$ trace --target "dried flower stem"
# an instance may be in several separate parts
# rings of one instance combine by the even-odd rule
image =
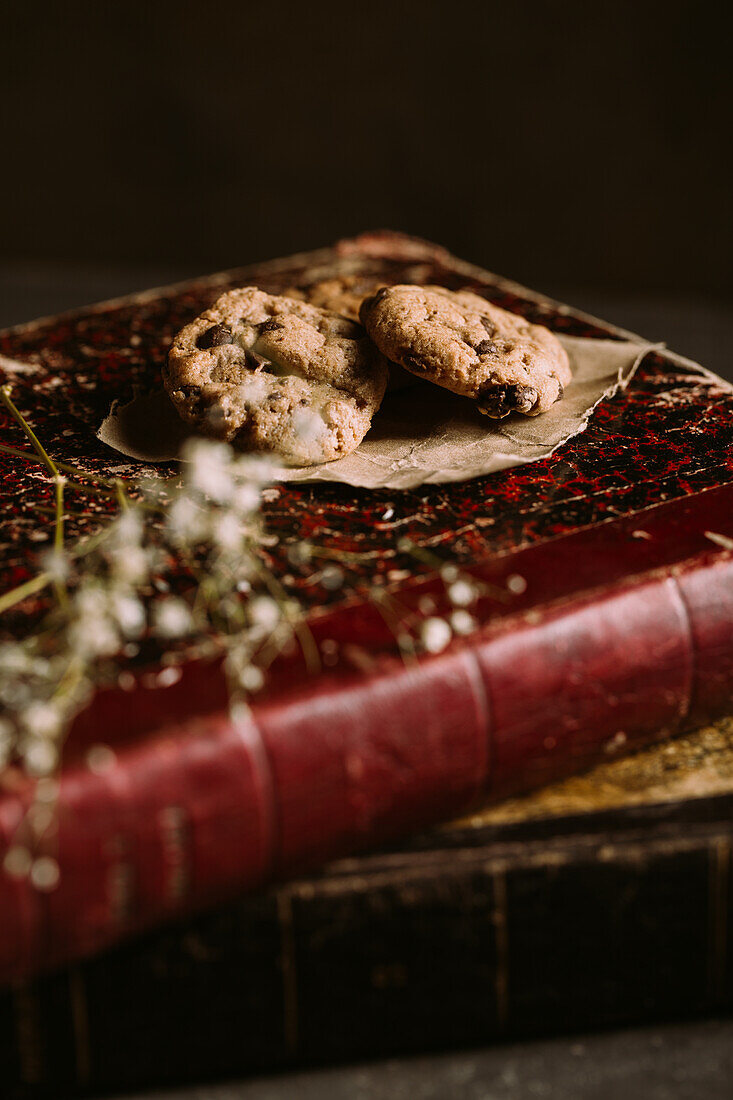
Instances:
[[[252,555],[252,564],[270,593],[279,605],[287,622],[291,625],[298,639],[305,659],[308,672],[314,674],[320,671],[321,667],[320,652],[310,629],[305,621],[292,613],[291,602],[286,591],[280,582],[259,557]]]
[[[24,582],[0,596],[0,614],[31,596],[41,591],[51,583],[52,579],[48,573],[43,572]]]
[[[53,583],[53,577],[47,572],[42,572],[28,580],[0,595],[0,614],[47,587]],[[82,558],[94,551],[109,534],[106,528],[101,531],[80,541],[66,551],[72,558]]]
[[[119,500],[120,487],[124,488],[124,480],[120,478],[110,480],[63,462],[55,462],[57,468],[71,477],[88,482],[97,482],[97,485],[85,484],[77,485],[70,481],[66,480],[66,488],[75,491]],[[0,444],[0,452],[11,456],[20,458],[31,463],[44,464],[43,460],[38,456],[4,444]],[[161,508],[147,501],[135,501],[137,506],[149,511],[160,512]]]
[[[57,553],[62,553],[64,542],[64,519],[63,502],[65,479],[54,461],[50,456],[23,415],[10,397],[11,389],[10,385],[5,385],[0,388],[0,398],[16,422],[31,442],[38,455],[48,470],[53,479],[55,488],[55,523],[54,548]],[[62,604],[67,600],[67,594],[65,586],[60,580],[53,581],[57,597]]]
[[[371,601],[387,626],[392,631],[398,646],[403,663],[408,667],[417,662],[417,655],[413,639],[404,628],[403,621],[395,607],[396,601],[384,590],[374,589],[371,594]]]

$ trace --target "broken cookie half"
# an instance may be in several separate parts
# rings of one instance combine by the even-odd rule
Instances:
[[[252,286],[227,292],[175,337],[163,373],[163,382],[180,416],[203,434],[224,440],[243,450],[275,455],[288,465],[305,466],[336,460],[352,452],[364,437],[383,398],[390,368],[360,325],[335,313],[291,298],[269,295]]]

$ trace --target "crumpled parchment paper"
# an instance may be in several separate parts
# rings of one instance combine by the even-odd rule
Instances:
[[[388,392],[369,432],[356,451],[341,460],[315,467],[281,469],[277,481],[340,482],[357,487],[403,489],[465,480],[546,457],[567,440],[585,429],[595,405],[627,386],[644,354],[660,346],[644,342],[604,340],[559,336],[569,355],[574,378],[561,401],[535,419],[516,415],[495,422],[481,415],[471,401],[419,379]],[[128,457],[150,463],[173,461],[191,430],[180,419],[163,389],[112,409],[96,433],[100,440]]]

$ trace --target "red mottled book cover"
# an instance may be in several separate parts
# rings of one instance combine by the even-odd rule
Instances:
[[[401,490],[365,490],[329,483],[277,485],[266,492],[267,565],[310,611],[309,627],[323,662],[315,672],[297,649],[278,658],[249,712],[232,718],[220,665],[192,660],[176,669],[140,667],[134,680],[102,690],[75,722],[65,754],[52,850],[62,873],[53,890],[39,891],[25,878],[0,877],[0,979],[6,982],[95,951],[144,928],[320,862],[398,836],[500,796],[582,769],[595,760],[702,723],[729,710],[733,678],[733,393],[720,379],[673,354],[658,349],[645,356],[628,388],[596,406],[585,430],[539,461],[466,481]],[[156,388],[173,334],[228,288],[252,282],[274,294],[345,274],[386,283],[422,283],[469,289],[563,335],[619,340],[630,335],[453,258],[439,247],[396,234],[368,234],[323,250],[135,296],[0,333],[0,367],[12,385],[15,402],[55,458],[102,478],[160,473],[113,452],[94,433],[111,406]],[[2,424],[4,531],[1,547],[5,589],[35,574],[53,506],[53,484],[40,471],[21,432],[7,416]],[[376,586],[398,602],[400,617],[449,614],[437,561],[458,567],[481,586],[471,633],[455,638],[445,650],[405,663],[392,626],[369,595]],[[338,589],[299,572],[287,550],[304,538],[355,564]],[[0,844],[8,848],[33,792],[20,779],[0,793]],[[67,538],[92,534],[117,505],[101,495],[92,506],[67,518]],[[10,636],[30,630],[45,606],[39,595],[5,615]],[[113,767],[91,768],[84,748],[101,743],[113,749]]]

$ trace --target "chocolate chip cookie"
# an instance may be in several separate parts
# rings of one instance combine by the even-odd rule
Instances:
[[[532,416],[544,412],[561,397],[571,375],[567,354],[557,338],[545,328],[491,304],[471,291],[450,291],[434,286],[400,285],[382,288],[362,303],[360,317],[374,343],[384,355],[416,375],[476,401],[481,413],[498,420],[514,412]]]
[[[303,300],[320,308],[331,310],[358,322],[360,306],[366,297],[374,293],[382,284],[381,280],[362,274],[346,274],[317,282],[307,287],[293,288],[284,292],[289,296]]]
[[[180,416],[206,435],[226,440],[243,450],[274,454],[290,465],[311,465],[335,460],[353,451],[364,437],[381,402],[387,382],[388,364],[365,334],[361,326],[337,314],[293,299],[269,295],[252,286],[228,292],[175,337],[163,375],[164,384]]]

